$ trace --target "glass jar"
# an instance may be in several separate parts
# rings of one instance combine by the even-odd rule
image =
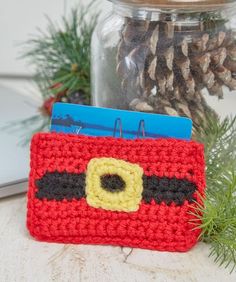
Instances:
[[[235,36],[236,16],[235,1],[213,0],[113,0],[113,9],[109,16],[99,23],[94,32],[92,42],[92,101],[95,106],[106,107],[190,117],[196,124],[200,124],[206,119],[209,112],[221,116],[236,115],[236,47]]]

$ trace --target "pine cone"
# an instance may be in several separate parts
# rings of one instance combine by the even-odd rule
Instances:
[[[84,91],[82,90],[77,90],[79,91],[75,91],[67,94],[66,98],[66,102],[68,103],[77,104],[87,104],[86,101],[86,96]]]
[[[117,56],[117,72],[121,79],[121,83],[122,91],[126,97],[133,96],[128,93],[137,93],[137,98],[133,101],[128,101],[132,110],[144,111],[148,112],[151,111],[165,114],[185,116],[192,118],[195,123],[200,123],[205,120],[207,111],[214,112],[207,104],[203,97],[202,92],[203,88],[207,88],[210,95],[214,95],[222,99],[223,95],[222,87],[226,86],[231,90],[236,90],[236,45],[233,32],[221,26],[221,29],[210,29],[202,24],[193,28],[181,26],[171,21],[144,21],[127,18],[122,31]]]

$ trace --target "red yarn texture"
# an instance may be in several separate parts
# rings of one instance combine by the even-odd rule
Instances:
[[[120,159],[140,165],[147,176],[152,175],[189,180],[197,185],[197,191],[204,197],[205,181],[204,147],[193,141],[186,141],[171,139],[144,139],[130,140],[101,137],[93,137],[51,133],[42,133],[34,135],[31,146],[31,169],[29,182],[28,201],[27,226],[32,236],[41,241],[66,243],[116,245],[143,248],[164,251],[178,251],[183,252],[188,250],[196,244],[200,231],[191,221],[195,216],[188,214],[196,204],[185,201],[183,205],[179,206],[172,202],[169,206],[165,203],[157,204],[153,199],[149,205],[142,200],[138,212],[116,212],[91,207],[86,203],[86,198],[60,201],[35,198],[37,188],[35,182],[44,176],[46,172],[57,172],[79,173],[86,172],[87,164],[92,158],[109,157]],[[193,195],[200,203],[200,198],[197,192]]]

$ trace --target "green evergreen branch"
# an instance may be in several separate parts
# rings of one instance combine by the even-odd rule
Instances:
[[[236,266],[236,118],[227,118],[222,121],[209,116],[207,126],[202,129],[195,127],[195,135],[197,140],[205,144],[206,168],[207,191],[205,199],[203,199],[204,205],[197,205],[196,214],[202,223],[200,227],[202,230],[201,236],[202,240],[211,245],[211,249],[210,256],[214,256],[215,262],[226,267],[231,267],[232,272]]]
[[[98,16],[99,13],[95,13],[89,17],[89,21],[86,19],[89,9],[93,7],[97,1],[93,1],[85,6],[80,6],[71,10],[69,17],[63,17],[61,25],[57,25],[48,18],[48,27],[46,33],[38,28],[38,35],[27,41],[25,45],[25,50],[22,57],[27,59],[29,63],[36,67],[36,80],[44,98],[55,95],[65,90],[69,93],[80,90],[84,91],[88,101],[90,98],[90,46],[92,33],[97,22]],[[61,83],[63,86],[50,90],[56,83]]]

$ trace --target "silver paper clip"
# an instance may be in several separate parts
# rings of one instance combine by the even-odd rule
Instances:
[[[137,138],[140,138],[140,136],[144,138],[145,138],[146,134],[145,136],[145,121],[144,120],[140,120],[139,125],[138,131],[137,134]]]
[[[123,137],[122,122],[120,118],[117,118],[115,121],[115,123],[113,133],[113,137],[117,137],[116,136],[117,129],[119,129],[119,132],[120,136],[118,137],[122,138]]]

